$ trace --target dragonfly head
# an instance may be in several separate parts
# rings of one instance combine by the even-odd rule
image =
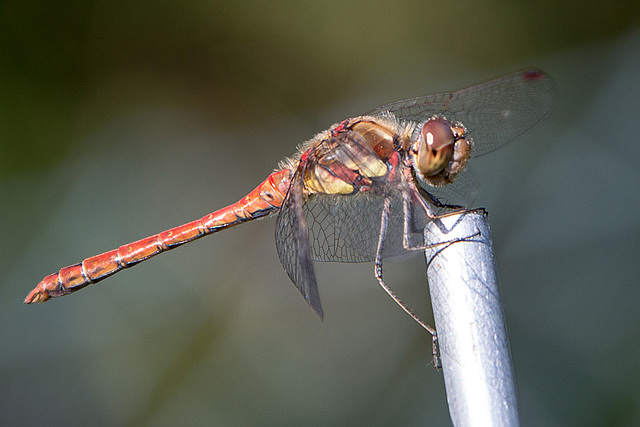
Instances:
[[[442,117],[436,117],[431,118],[419,126],[417,135],[410,149],[410,153],[413,167],[420,178],[435,186],[441,186],[453,182],[458,174],[463,170],[470,153],[470,142],[463,136],[466,130],[461,124],[453,124]]]

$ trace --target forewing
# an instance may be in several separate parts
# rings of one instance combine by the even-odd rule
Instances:
[[[442,115],[452,122],[461,122],[467,129],[467,135],[473,139],[472,157],[476,157],[490,152],[506,144],[532,127],[544,117],[554,104],[557,94],[556,86],[551,77],[538,70],[530,70],[509,75],[472,87],[454,92],[425,96],[398,101],[378,107],[367,114],[374,115],[390,112],[400,119],[421,122],[435,115]]]
[[[314,272],[309,241],[309,235],[304,208],[303,179],[303,169],[300,165],[292,180],[287,196],[277,217],[275,235],[277,251],[281,262],[288,275],[309,305],[322,319],[323,313],[316,277]]]

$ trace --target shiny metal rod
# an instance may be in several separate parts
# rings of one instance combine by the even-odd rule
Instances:
[[[493,249],[487,215],[482,209],[447,216],[430,223],[425,232],[426,242],[438,242],[453,241],[449,244],[439,245],[426,251],[427,272],[450,416],[455,426],[520,426],[515,381],[507,333],[498,287],[497,273],[493,255]]]

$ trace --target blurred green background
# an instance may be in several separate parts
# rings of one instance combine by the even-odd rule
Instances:
[[[640,424],[640,261],[640,145],[637,128],[640,118],[640,4],[636,1],[494,1],[220,2],[163,0],[156,2],[0,2],[0,336],[0,425],[445,425],[450,424],[441,373],[430,367],[430,338],[376,285],[372,265],[317,264],[326,317],[320,323],[280,267],[273,240],[274,219],[253,222],[173,251],[71,296],[36,306],[23,306],[22,299],[43,276],[88,257],[202,216],[244,196],[302,142],[337,121],[397,99],[462,88],[535,64],[555,77],[559,87],[559,103],[546,121],[508,147],[473,162],[482,187],[478,205],[489,209],[524,423],[529,426],[630,426]],[[423,258],[385,264],[387,281],[426,319],[431,319]]]

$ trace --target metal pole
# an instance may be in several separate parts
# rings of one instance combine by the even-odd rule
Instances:
[[[493,256],[493,249],[487,215],[482,209],[447,216],[431,222],[425,231],[426,241],[430,243],[452,241],[452,243],[440,245],[426,251],[427,271],[445,385],[451,419],[455,426],[520,426],[514,375],[506,327],[499,294],[496,268]]]

